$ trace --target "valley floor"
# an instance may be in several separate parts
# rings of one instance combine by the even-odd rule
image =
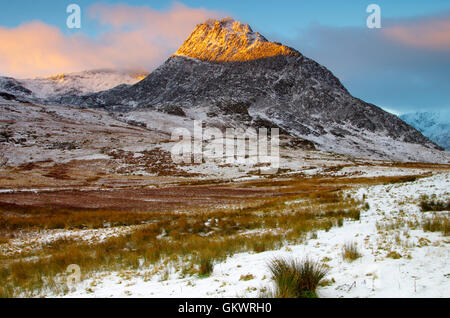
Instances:
[[[266,264],[275,257],[311,258],[330,266],[327,280],[318,290],[319,297],[450,297],[449,232],[449,212],[447,208],[423,213],[420,204],[427,200],[450,203],[450,152],[411,148],[404,152],[425,154],[439,164],[365,159],[305,148],[296,144],[297,140],[285,135],[280,141],[280,169],[276,175],[261,175],[261,167],[227,163],[226,157],[220,162],[176,165],[171,158],[173,126],[192,129],[193,119],[153,111],[120,113],[0,100],[0,297],[262,297],[274,287]],[[67,288],[67,267],[71,264],[79,264],[83,280],[72,291]],[[351,262],[342,260],[342,247],[349,243],[355,243],[362,256]],[[384,146],[375,139],[375,147]]]
[[[93,277],[82,282],[71,292],[67,293],[64,297],[184,297],[188,298],[203,297],[257,297],[263,295],[273,286],[267,264],[270,260],[281,257],[308,258],[320,261],[328,265],[330,269],[326,284],[317,290],[320,297],[450,297],[450,239],[441,232],[426,232],[416,225],[426,220],[441,216],[448,217],[449,211],[435,212],[421,212],[418,203],[423,195],[448,201],[450,194],[450,172],[442,172],[429,177],[410,182],[370,186],[364,186],[350,192],[357,197],[365,197],[370,209],[361,212],[360,220],[345,220],[343,227],[334,227],[328,231],[320,230],[311,235],[303,244],[287,245],[273,251],[241,253],[228,258],[223,262],[216,262],[211,276],[204,278],[193,276],[182,277],[175,267],[167,267],[160,271],[152,271],[152,268],[144,268],[134,271],[127,271],[97,274]],[[349,242],[355,242],[362,256],[350,263],[342,258],[342,247]]]

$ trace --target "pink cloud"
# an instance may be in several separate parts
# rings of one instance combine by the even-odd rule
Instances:
[[[450,50],[450,20],[447,18],[437,18],[433,19],[427,19],[410,23],[403,25],[394,25],[384,29],[384,35],[388,38],[399,43],[413,47],[443,50]]]
[[[73,35],[65,35],[57,28],[41,22],[33,22],[21,25],[15,28],[8,28],[0,27],[0,73],[7,75],[21,78],[25,77],[42,76],[62,72],[73,72],[101,68],[109,68],[150,70],[157,66],[178,48],[196,25],[209,18],[217,18],[221,14],[203,9],[193,9],[176,2],[169,10],[159,11],[146,7],[136,7],[125,5],[111,5],[95,4],[88,9],[88,16],[103,25],[111,26],[113,30],[101,33],[96,40],[80,33]]]

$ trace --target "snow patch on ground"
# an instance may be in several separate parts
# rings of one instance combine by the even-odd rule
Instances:
[[[426,213],[420,212],[416,201],[422,196],[436,194],[438,198],[444,199],[450,197],[450,173],[446,172],[412,182],[405,183],[363,187],[351,193],[359,198],[365,195],[370,207],[367,211],[362,211],[360,221],[346,221],[342,227],[334,228],[327,232],[318,230],[316,238],[311,238],[303,244],[286,246],[279,250],[260,253],[240,253],[228,258],[225,262],[215,264],[214,271],[209,278],[187,277],[183,278],[170,266],[159,272],[154,273],[155,268],[148,268],[133,272],[98,273],[96,277],[83,281],[74,292],[69,293],[66,297],[184,297],[188,298],[205,297],[258,297],[263,290],[273,285],[266,265],[272,258],[281,257],[310,258],[320,260],[329,265],[330,271],[327,278],[336,281],[329,286],[318,288],[319,297],[450,297],[450,283],[449,240],[440,233],[431,233],[420,230],[403,230],[409,234],[396,242],[395,236],[402,234],[395,232],[385,232],[377,230],[377,223],[396,219],[426,217]],[[355,242],[363,256],[352,263],[342,260],[342,246],[349,242]],[[389,250],[394,250],[403,255],[400,259],[386,258]],[[249,273],[254,278],[246,281],[241,278]]]
[[[96,243],[101,242],[109,238],[124,235],[131,232],[139,226],[124,226],[108,228],[106,223],[106,227],[101,229],[91,229],[83,230],[79,229],[71,230],[59,229],[34,231],[26,233],[21,233],[20,238],[10,239],[8,243],[0,245],[0,254],[12,256],[11,255],[30,252],[33,253],[45,246],[56,242],[59,240],[72,240]]]

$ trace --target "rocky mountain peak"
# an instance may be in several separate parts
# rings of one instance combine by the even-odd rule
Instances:
[[[63,95],[50,101],[58,104],[102,108],[117,112],[129,112],[147,109],[203,121],[206,125],[223,129],[230,127],[278,128],[284,133],[313,145],[316,149],[363,158],[415,161],[437,161],[435,157],[440,148],[415,129],[394,115],[352,96],[339,80],[327,68],[304,56],[295,50],[270,41],[252,30],[250,26],[228,18],[220,21],[208,21],[198,26],[175,54],[143,80],[131,86],[123,85],[104,91],[83,96]]]
[[[213,62],[222,62],[245,61],[267,58],[281,55],[300,56],[297,51],[281,44],[268,41],[266,38],[257,32],[254,32],[248,24],[244,24],[231,18],[227,18],[220,20],[209,20],[202,24],[199,24],[192,33],[173,56],[183,56]]]

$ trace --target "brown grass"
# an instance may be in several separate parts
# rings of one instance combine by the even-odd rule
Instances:
[[[182,212],[132,211],[93,209],[55,208],[51,206],[21,206],[17,204],[0,204],[0,229],[9,236],[25,231],[33,231],[37,229],[63,229],[102,228],[106,226],[136,225],[136,229],[131,233],[116,237],[111,237],[102,242],[86,242],[69,239],[62,239],[45,245],[30,254],[0,255],[0,296],[37,295],[43,290],[66,291],[62,283],[67,265],[78,264],[86,275],[94,271],[109,270],[139,269],[163,261],[176,263],[182,260],[184,274],[205,276],[211,273],[215,262],[224,260],[235,253],[246,251],[262,252],[279,248],[286,243],[300,243],[307,239],[309,231],[328,230],[334,226],[341,226],[344,220],[358,220],[365,203],[343,195],[341,190],[365,182],[372,183],[377,182],[384,183],[389,178],[359,180],[355,179],[334,179],[324,178],[294,179],[242,183],[238,185],[246,190],[251,189],[254,196],[228,206],[214,209],[198,208],[187,208]],[[222,183],[222,190],[228,186]],[[259,195],[255,189],[262,189]],[[252,229],[251,234],[245,234]]]
[[[275,283],[275,290],[272,296],[278,298],[317,298],[316,290],[320,283],[328,273],[328,270],[326,266],[318,262],[307,259],[300,261],[292,259],[273,259],[269,265],[269,269],[273,276]]]
[[[419,205],[422,211],[422,212],[435,211],[450,211],[450,197],[445,200],[440,200],[436,198],[430,198],[427,196],[423,196],[420,201]]]
[[[422,224],[422,229],[427,232],[441,232],[445,236],[449,236],[450,234],[450,221],[448,217],[446,216],[438,216],[436,215],[431,218],[427,218],[423,220],[422,219],[421,226]]]
[[[360,253],[356,244],[357,243],[351,242],[344,245],[342,253],[343,259],[351,262],[361,257],[361,253]]]

